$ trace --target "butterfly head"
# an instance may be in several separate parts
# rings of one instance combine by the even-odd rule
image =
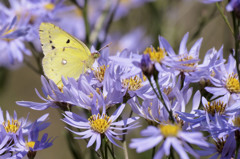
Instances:
[[[91,56],[94,58],[92,59],[96,59],[100,57],[100,53],[96,51],[96,52],[91,53]]]

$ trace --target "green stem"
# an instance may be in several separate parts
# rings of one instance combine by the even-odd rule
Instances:
[[[195,40],[193,39],[197,38],[204,28],[212,19],[215,15],[216,11],[216,10],[215,6],[211,13],[207,16],[203,16],[200,20],[200,21],[198,25],[198,29],[194,32],[196,33],[193,33],[192,37],[191,35],[190,41]]]
[[[183,88],[184,84],[185,76],[184,72],[182,72],[180,73],[181,81],[181,85],[180,90]]]
[[[169,114],[169,118],[173,124],[174,122],[174,120],[173,115],[171,110],[169,110],[166,104],[162,95],[158,81],[158,75],[156,75],[155,77],[154,75],[154,80],[157,86],[157,87],[159,94],[158,96],[158,94],[154,87],[153,86],[152,81],[151,83],[151,78],[149,77],[148,76],[148,80],[153,90],[157,96],[160,101],[164,101],[162,102],[165,108]]]
[[[114,17],[119,4],[120,0],[117,0],[117,1],[116,5],[111,14],[109,17],[108,21],[106,23],[104,33],[104,37],[102,41],[100,42],[98,39],[97,42],[96,47],[99,48],[100,47],[102,43],[106,41],[107,35],[110,29],[110,27]]]
[[[95,27],[90,36],[90,42],[93,43],[95,42],[98,37],[99,33],[103,27],[104,23],[106,19],[111,6],[111,1],[107,0],[109,1],[105,2],[105,7],[103,8],[105,8],[102,12],[102,13],[95,24]]]
[[[154,158],[156,147],[157,146],[153,147],[152,152],[152,158]]]
[[[88,47],[90,45],[89,41],[90,29],[88,18],[88,0],[85,0],[84,2],[83,13],[83,17],[85,26],[85,30],[86,34],[85,41]]]
[[[124,153],[124,158],[127,159],[128,159],[128,149],[126,140],[125,139],[123,143]]]
[[[235,53],[234,57],[236,61],[236,66],[238,74],[238,78],[240,81],[240,77],[239,62],[239,30],[240,22],[236,16],[234,12],[232,12],[232,17],[234,30],[235,46]]]
[[[103,144],[102,144],[101,144],[100,149],[100,151],[102,155],[103,159],[106,159],[104,153],[103,148]],[[103,143],[103,142],[103,138],[101,142],[102,143]]]
[[[102,159],[103,159],[103,156],[100,155],[99,152],[95,151],[96,150],[92,147],[90,147],[91,150],[96,153],[99,158]],[[87,143],[88,143],[88,140],[86,139],[83,140]]]
[[[239,147],[240,145],[238,141],[236,141],[237,143],[237,147],[235,153],[235,158],[233,159],[238,159],[238,155]]]
[[[80,151],[80,147],[79,146],[77,142],[76,144],[75,138],[74,140],[73,134],[69,131],[68,130],[66,136],[68,145],[72,155],[73,155],[74,159],[77,159],[82,158]]]
[[[111,155],[113,159],[116,159],[115,154],[114,156],[114,151],[111,149],[109,145],[107,145],[107,149],[108,148]]]
[[[105,148],[104,146],[105,154],[105,158],[108,159],[108,154],[107,150],[109,149],[107,149],[108,143],[106,137],[104,137],[104,142],[105,146],[104,144]]]
[[[223,10],[220,8],[219,3],[219,2],[216,3],[217,8],[221,15],[225,23],[226,23],[232,34],[234,37],[234,32],[227,18],[224,14]]]
[[[36,68],[29,62],[28,62],[25,58],[23,62],[31,69],[38,74],[42,75],[41,74],[41,72]]]
[[[240,137],[239,139],[240,135],[240,133],[237,129],[235,132],[235,134],[236,146],[235,155],[234,159],[238,159],[238,155],[240,144],[240,139],[239,141]]]

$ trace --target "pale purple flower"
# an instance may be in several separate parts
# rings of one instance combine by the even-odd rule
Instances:
[[[214,87],[208,87],[204,88],[210,93],[213,94],[212,99],[213,99],[217,97],[225,96],[229,99],[234,100],[240,99],[240,88],[239,81],[236,68],[236,62],[234,58],[230,55],[228,59],[228,61],[226,65],[222,64],[216,68],[214,70],[214,76],[211,76],[210,80]]]
[[[24,42],[24,38],[28,33],[29,29],[25,23],[24,19],[20,19],[20,21],[17,21],[17,17],[14,17],[11,21],[11,22],[0,25],[0,53],[1,51],[0,58],[0,66],[6,67],[9,68],[13,68],[13,66],[17,66],[17,65],[22,63],[24,59],[24,54],[28,55],[29,56],[31,55],[31,51],[26,48]]]
[[[240,105],[239,102],[231,103],[229,103],[227,98],[225,97],[220,98],[214,101],[208,102],[203,96],[202,98],[202,104],[204,108],[203,109],[205,110],[194,110],[190,113],[192,114],[181,112],[176,112],[178,113],[180,118],[187,123],[190,123],[190,127],[191,129],[204,130],[209,131],[214,136],[219,136],[220,133],[224,132],[228,132],[234,129],[233,128],[229,123],[232,119],[228,117],[235,115],[234,114],[240,109]]]
[[[91,147],[95,142],[96,144],[95,150],[97,151],[100,148],[101,144],[101,137],[102,135],[106,136],[108,140],[112,143],[117,146],[120,146],[114,141],[117,140],[121,140],[120,135],[121,137],[124,133],[121,132],[124,130],[128,130],[136,128],[136,123],[132,123],[135,122],[138,118],[139,117],[134,117],[123,120],[117,121],[118,117],[121,115],[123,110],[126,104],[122,104],[110,117],[106,113],[105,107],[103,108],[102,113],[101,113],[93,107],[92,108],[92,116],[87,119],[84,118],[74,113],[70,112],[65,112],[63,121],[67,124],[78,129],[84,130],[82,131],[78,131],[72,130],[68,128],[66,129],[81,137],[76,137],[76,139],[86,139],[90,138],[88,142],[87,147]]]
[[[224,137],[218,138],[213,138],[214,140],[214,144],[210,144],[209,147],[200,147],[204,150],[197,150],[198,154],[201,156],[210,156],[211,154],[211,159],[218,159],[220,156],[220,159],[225,159],[234,158],[235,154],[236,146],[236,141],[234,137],[234,133],[230,133],[232,134],[225,135]]]
[[[6,110],[6,115],[4,120],[4,117],[3,112],[0,107],[0,125],[1,133],[4,134],[9,135],[13,135],[18,134],[20,130],[21,130],[23,134],[27,134],[30,130],[31,126],[32,128],[33,123],[29,121],[28,116],[25,118],[19,118],[18,119],[17,114],[14,110],[14,114],[12,117]],[[49,125],[49,123],[45,122],[44,121],[48,119],[48,115],[50,114],[46,114],[42,116],[35,121],[35,126],[36,124],[39,130],[43,130],[47,128]]]
[[[189,144],[195,144],[195,145],[207,147],[209,145],[205,140],[201,132],[190,132],[182,131],[179,125],[175,125],[167,124],[165,125],[160,125],[157,127],[152,126],[148,126],[146,129],[141,132],[141,135],[145,137],[143,138],[138,138],[132,139],[130,144],[129,147],[132,148],[136,149],[137,152],[140,153],[155,147],[160,143],[161,143],[161,145],[157,151],[154,157],[154,159],[159,159],[163,157],[165,155],[169,156],[170,154],[170,148],[173,147],[173,149],[177,152],[180,157],[181,158],[188,159],[189,157],[187,153],[188,152],[196,158],[200,158],[199,156],[192,148]]]
[[[170,67],[172,69],[168,70],[176,75],[178,75],[182,72],[186,76],[191,76],[191,72],[193,72],[197,70],[199,60],[199,55],[201,44],[203,39],[201,38],[197,40],[189,51],[188,50],[186,46],[189,34],[190,33],[186,33],[182,39],[180,45],[179,49],[178,54],[176,54],[171,46],[167,41],[166,39],[160,36],[159,37],[159,41],[160,49],[165,50],[168,56],[165,57],[168,59],[164,64]]]
[[[27,155],[29,156],[33,156],[35,157],[37,151],[45,149],[53,145],[54,138],[50,137],[49,139],[47,133],[43,134],[42,138],[39,141],[39,133],[40,131],[36,128],[36,125],[33,125],[32,127],[33,131],[32,129],[27,135],[27,140],[25,137],[22,133],[22,131],[20,131],[18,136],[14,136],[14,142],[15,146],[12,149],[12,151],[16,154],[12,156],[14,157],[12,158],[22,158]]]
[[[68,109],[67,108],[67,104],[65,103],[63,103],[65,98],[65,97],[61,91],[57,86],[52,80],[49,80],[49,83],[44,76],[41,76],[41,80],[43,87],[42,86],[42,91],[45,97],[45,98],[41,96],[39,92],[35,88],[36,93],[39,97],[39,98],[43,100],[45,102],[41,103],[28,101],[17,101],[16,103],[21,106],[28,107],[35,110],[44,110],[50,107],[56,108],[60,108],[64,110]]]

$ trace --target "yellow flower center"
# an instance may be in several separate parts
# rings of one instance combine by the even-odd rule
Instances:
[[[8,31],[8,29],[1,35],[3,36],[7,35],[15,31],[14,27],[13,29],[9,29]],[[8,42],[9,42],[15,39],[5,38],[4,38],[2,39]]]
[[[147,77],[142,73],[143,77],[143,80],[144,82],[147,81]]]
[[[180,62],[186,61],[194,59],[192,56],[181,55],[179,59]],[[180,64],[183,66],[195,68],[197,64],[198,63],[189,63],[185,64]],[[180,69],[181,72],[191,72],[194,70],[185,70],[187,69],[182,70]]]
[[[104,78],[106,67],[107,66],[104,65],[100,66],[96,69],[98,70],[94,70],[94,74],[97,79],[101,82],[105,79]]]
[[[158,47],[157,50],[155,48],[151,47],[147,47],[144,52],[144,54],[149,54],[151,60],[155,62],[161,62],[161,61],[166,55],[166,54],[165,50]]]
[[[26,145],[28,147],[33,149],[35,145],[35,142],[33,141],[29,141],[31,142],[27,142]]]
[[[206,103],[204,110],[206,111],[213,116],[215,115],[215,113],[223,114],[225,111],[225,109],[227,105],[223,103],[225,102],[222,101],[214,101],[210,103],[209,101],[207,105]]]
[[[226,88],[232,93],[239,93],[240,91],[240,86],[238,78],[238,75],[237,74],[233,74],[232,72],[231,76],[230,74],[226,82]]]
[[[97,114],[97,117],[96,115],[92,115],[89,119],[88,117],[88,120],[90,123],[91,128],[95,131],[102,134],[103,133],[108,129],[112,121],[108,119],[110,118],[110,117],[104,114],[101,118],[100,114]]]
[[[143,86],[142,83],[141,77],[140,79],[137,75],[133,78],[131,77],[128,79],[124,79],[122,82],[123,86],[126,88],[128,88],[128,90],[135,91],[142,87]]]
[[[9,133],[16,133],[18,130],[20,126],[20,122],[17,121],[19,120],[15,120],[13,118],[11,123],[8,119],[7,124],[4,120],[3,125],[4,127],[6,132]]]
[[[170,87],[166,87],[168,88],[164,88],[163,91],[166,95],[168,95],[172,92],[172,88]]]
[[[234,126],[240,127],[240,116],[236,117],[235,117],[233,121]]]
[[[55,7],[56,6],[52,3],[48,3],[44,5],[44,8],[49,11],[52,11]]]
[[[168,124],[166,125],[159,125],[159,128],[161,132],[164,137],[175,136],[175,138],[178,134],[178,133],[181,129],[179,125],[175,124],[176,125]]]

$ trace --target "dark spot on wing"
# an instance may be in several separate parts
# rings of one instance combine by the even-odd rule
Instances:
[[[39,30],[39,32],[45,32],[43,30]]]
[[[53,67],[51,70],[54,71]]]
[[[67,44],[70,43],[70,39],[69,38],[66,42]]]
[[[48,41],[51,43],[52,43],[52,40]]]
[[[51,48],[52,46],[52,50],[56,49],[54,48],[56,47],[52,45]]]
[[[43,46],[43,44],[40,45]]]
[[[65,51],[65,47],[63,47],[63,51]]]

